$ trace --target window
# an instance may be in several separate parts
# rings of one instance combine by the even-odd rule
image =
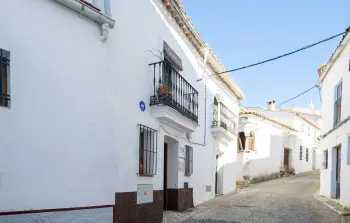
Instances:
[[[350,137],[348,137],[348,141],[347,144],[348,142],[347,147],[347,164],[350,165]]]
[[[302,160],[303,150],[302,146],[300,146],[300,160]]]
[[[245,147],[246,137],[244,132],[239,132],[239,137],[237,141],[238,143],[238,151],[244,151],[245,149]]]
[[[306,148],[306,162],[308,162],[309,158],[309,150],[310,149]]]
[[[329,149],[323,151],[323,164],[322,162],[323,166],[323,169],[328,169],[328,150]]]
[[[156,174],[157,172],[157,131],[143,125],[139,125],[139,175],[142,176],[152,176]]]
[[[193,148],[188,146],[184,147],[186,148],[185,163],[185,175],[188,176],[192,175],[193,173]]]
[[[0,49],[0,106],[7,107],[9,107],[10,96],[9,93],[9,74],[10,56],[10,52]]]
[[[341,82],[336,86],[335,91],[335,96],[334,113],[334,126],[338,124],[340,122],[341,116],[341,106],[342,90],[342,82]]]
[[[311,130],[309,126],[308,128],[308,136],[312,135],[311,134]]]

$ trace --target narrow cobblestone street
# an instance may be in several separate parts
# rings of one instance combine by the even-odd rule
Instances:
[[[302,173],[293,177],[288,177],[250,185],[246,188],[234,194],[222,196],[197,207],[194,209],[184,213],[165,212],[163,221],[167,223],[172,222],[328,222],[350,222],[350,216],[346,217],[342,217],[314,198],[313,194],[317,189],[319,185],[319,172],[315,172]]]

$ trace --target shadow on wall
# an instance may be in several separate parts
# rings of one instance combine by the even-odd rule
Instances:
[[[237,162],[230,162],[232,163],[227,163],[218,168],[216,172],[215,179],[214,190],[215,194],[226,194],[232,192],[236,189],[236,171]]]

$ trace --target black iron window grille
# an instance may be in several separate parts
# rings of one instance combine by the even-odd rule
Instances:
[[[2,49],[0,49],[0,106],[7,107],[9,107],[10,98],[9,91],[9,76],[10,56],[10,52]]]
[[[334,113],[334,126],[338,124],[340,122],[341,116],[341,108],[342,90],[342,82],[341,82],[336,86],[335,91],[335,96]]]
[[[161,104],[166,105],[174,109],[194,122],[198,123],[198,92],[179,74],[177,70],[172,67],[170,63],[165,60],[160,62],[150,64],[150,66],[153,66],[154,74],[153,84],[154,86],[153,96],[151,96],[150,101],[150,106],[157,105]]]
[[[231,132],[232,133],[237,134],[237,124],[236,119],[237,121],[237,116],[222,103],[218,102],[214,99],[213,109],[214,115],[213,113],[213,118],[212,127],[221,127]],[[219,108],[220,106],[220,110],[219,112]]]
[[[309,150],[310,149],[306,148],[306,162],[308,162],[309,158]]]
[[[157,131],[153,129],[143,125],[139,124],[139,175],[142,176],[152,176],[157,174]]]
[[[323,169],[328,169],[328,149],[326,150],[324,150],[323,153]]]
[[[186,151],[185,158],[185,175],[187,176],[191,176],[193,173],[193,148],[189,146],[186,145],[185,147]]]
[[[300,160],[302,160],[303,154],[303,148],[304,147],[300,146]]]

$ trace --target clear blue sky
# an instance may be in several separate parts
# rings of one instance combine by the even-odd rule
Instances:
[[[186,11],[202,36],[214,50],[224,64],[227,69],[231,69],[270,58],[294,50],[344,31],[350,24],[350,0],[301,0],[285,1],[275,0],[265,1],[255,0],[251,1],[235,0],[181,0]],[[317,70],[323,62],[328,60],[338,44],[341,38],[339,37],[326,43],[282,59],[252,68],[232,73],[233,78],[243,91],[246,97],[240,104],[249,107],[264,107],[267,101],[273,99],[278,103],[288,99],[309,88],[315,84],[318,77]],[[320,101],[317,88],[282,107],[301,106],[307,106],[311,96],[316,107],[320,108]]]

